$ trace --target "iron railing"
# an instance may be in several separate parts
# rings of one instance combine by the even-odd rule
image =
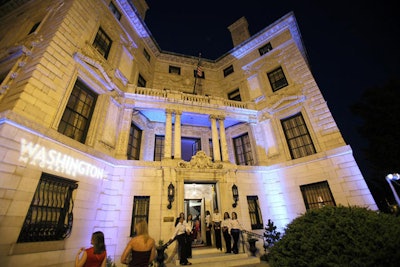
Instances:
[[[73,192],[79,185],[74,181],[69,180],[53,176],[45,173],[40,180],[30,206],[17,242],[19,243],[28,242],[51,241],[62,240],[69,236],[72,230],[73,218],[72,210],[74,205],[72,195]]]

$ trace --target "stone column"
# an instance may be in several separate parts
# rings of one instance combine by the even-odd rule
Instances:
[[[214,161],[216,162],[221,161],[219,145],[218,130],[217,128],[216,117],[212,115],[210,117],[211,123],[212,139],[213,147]]]
[[[174,136],[174,159],[181,159],[181,116],[182,112],[180,111],[176,111],[175,114]]]
[[[226,137],[225,131],[224,120],[225,119],[224,117],[220,117],[219,120],[220,139],[221,145],[222,157],[222,161],[224,162],[228,162],[228,153]]]
[[[117,140],[116,151],[116,158],[121,159],[126,159],[127,157],[127,151],[129,136],[132,120],[133,114],[138,111],[132,111],[132,108],[124,108],[123,111],[121,122],[119,125],[120,129],[119,130],[119,135]]]
[[[164,159],[169,159],[171,158],[172,146],[172,110],[166,110],[166,116],[165,131],[164,150]]]

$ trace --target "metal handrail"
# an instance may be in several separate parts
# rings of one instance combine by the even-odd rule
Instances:
[[[250,231],[244,230],[241,231],[245,233],[246,233],[246,234],[251,236],[255,236],[261,239],[264,239],[264,236]]]

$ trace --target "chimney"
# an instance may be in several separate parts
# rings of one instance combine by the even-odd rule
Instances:
[[[145,15],[147,11],[149,8],[146,1],[144,0],[132,0],[132,2],[136,9],[143,21],[145,20]]]
[[[239,19],[228,27],[228,28],[231,33],[232,40],[233,42],[233,46],[235,47],[251,37],[248,28],[248,23],[245,17],[242,17]]]

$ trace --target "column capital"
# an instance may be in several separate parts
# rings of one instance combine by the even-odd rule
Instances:
[[[214,114],[210,115],[209,116],[210,121],[211,120],[215,120],[218,119],[218,115],[212,115]]]

